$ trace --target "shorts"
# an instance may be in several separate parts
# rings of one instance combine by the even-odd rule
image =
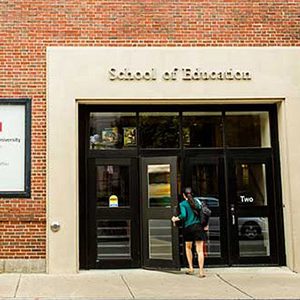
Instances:
[[[201,223],[195,223],[197,224],[193,224],[185,228],[183,228],[183,236],[185,241],[207,241],[207,233],[200,224]]]

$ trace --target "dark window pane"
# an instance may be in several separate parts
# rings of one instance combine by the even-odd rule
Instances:
[[[223,147],[222,134],[222,112],[183,112],[183,142],[185,147]]]
[[[218,171],[218,166],[215,164],[210,164],[200,163],[194,165],[192,169],[192,188],[195,194],[195,198],[202,201],[206,203],[208,207],[212,210],[212,215],[209,222],[209,228],[207,245],[207,249],[208,257],[221,257],[220,225],[220,221],[219,184],[218,180],[219,176]]]
[[[159,219],[149,220],[149,259],[164,259],[168,260],[172,259],[172,230],[171,225],[169,220]]]
[[[218,181],[219,177],[218,172],[218,167],[216,164],[202,163],[198,163],[200,164],[195,164],[193,165],[192,174],[192,188],[195,194],[195,196],[210,197],[214,197],[218,198],[219,196],[219,185]]]
[[[141,147],[144,148],[179,148],[179,113],[156,113],[150,112],[152,113],[140,113]]]
[[[96,181],[97,187],[97,206],[114,208],[115,207],[120,207],[129,206],[129,166],[107,165],[98,165],[96,171],[97,177]]]
[[[240,257],[251,257],[266,256],[270,256],[270,248],[269,225],[268,218],[258,217],[244,217],[242,218],[238,218],[238,222],[239,236],[238,234],[239,242],[239,253]]]
[[[237,189],[237,200],[240,206],[260,206],[267,205],[267,196],[266,173],[266,169],[265,164],[237,164],[236,167]]]
[[[136,147],[136,113],[120,113],[116,112],[106,113],[98,113],[94,112],[90,114],[90,150],[107,149],[118,149],[123,148]]]
[[[231,147],[270,147],[270,138],[269,119],[268,112],[227,112],[225,120],[226,144]]]
[[[130,220],[97,220],[97,260],[106,259],[131,258],[131,247]]]

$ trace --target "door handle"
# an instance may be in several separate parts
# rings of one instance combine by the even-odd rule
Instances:
[[[236,215],[232,214],[232,225],[235,225],[235,216]]]
[[[231,208],[230,208],[232,220],[232,225],[235,225],[235,209],[234,204],[231,204]]]

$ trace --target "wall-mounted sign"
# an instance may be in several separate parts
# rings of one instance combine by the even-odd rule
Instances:
[[[150,68],[149,70],[133,70],[129,68],[123,68],[119,69],[115,68],[111,68],[108,73],[109,73],[109,79],[112,81],[154,81],[158,80],[167,81],[205,81],[209,80],[213,81],[234,80],[238,81],[251,80],[252,78],[251,72],[246,70],[238,70],[231,68],[224,70],[207,70],[200,68],[179,68],[175,67],[170,70],[166,70],[161,72],[154,68]]]
[[[109,198],[109,207],[116,207],[120,206],[118,204],[118,197],[115,195],[111,195]]]
[[[241,195],[239,196],[240,198],[240,202],[243,203],[252,203],[254,202],[254,198],[250,196]]]
[[[0,99],[0,198],[7,196],[11,197],[15,196],[20,197],[29,196],[30,182],[30,113],[30,100],[14,100]]]

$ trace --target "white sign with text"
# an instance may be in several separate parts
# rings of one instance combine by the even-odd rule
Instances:
[[[0,105],[0,192],[17,191],[25,191],[25,105]]]

